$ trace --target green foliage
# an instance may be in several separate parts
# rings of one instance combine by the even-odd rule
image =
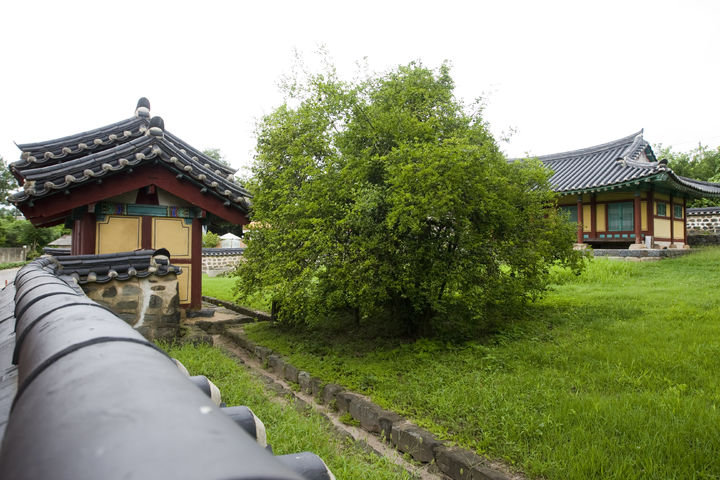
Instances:
[[[220,236],[210,231],[206,232],[208,233],[203,234],[202,240],[202,244],[203,248],[214,248],[218,246],[220,242]]]
[[[462,336],[472,333],[500,314],[511,315],[518,307],[545,291],[551,265],[556,262],[579,268],[581,255],[571,249],[574,227],[561,220],[553,207],[556,199],[548,183],[548,172],[537,162],[508,163],[499,151],[477,108],[471,109],[453,97],[453,82],[446,64],[434,71],[415,63],[361,82],[347,83],[338,80],[332,70],[287,87],[288,102],[263,119],[258,128],[257,156],[253,170],[253,216],[256,228],[248,232],[247,261],[238,266],[238,290],[241,298],[267,288],[279,306],[278,319],[285,324],[320,324],[338,318],[359,325],[371,318],[383,318],[412,335],[450,331]]]
[[[720,146],[714,149],[701,145],[687,152],[677,152],[673,151],[671,146],[665,147],[661,144],[657,144],[654,148],[656,155],[659,159],[667,159],[669,165],[675,173],[682,176],[705,181],[720,182]],[[703,199],[694,199],[688,203],[688,207],[693,207],[714,206],[718,204],[718,199]]]
[[[25,265],[30,262],[26,261],[23,261],[25,262],[16,262],[0,263],[0,270],[10,269],[20,267]]]
[[[271,306],[271,301],[270,294],[266,292],[260,291],[248,296],[241,301],[236,298],[235,285],[237,279],[233,276],[222,276],[210,277],[203,273],[202,278],[202,294],[222,300],[233,302],[246,307],[266,312],[270,312]]]
[[[12,191],[16,190],[18,186],[16,179],[15,179],[2,156],[0,156],[0,208],[10,210],[14,210],[14,207],[10,208],[10,204],[7,202],[7,198]]]
[[[301,413],[277,401],[276,397],[264,390],[262,382],[217,349],[206,345],[192,346],[175,346],[161,345],[170,355],[183,363],[193,375],[205,375],[219,387],[224,402],[231,406],[242,405],[250,407],[266,426],[269,444],[272,446],[274,454],[279,455],[310,451],[320,456],[338,479],[355,480],[375,479],[382,480],[397,480],[413,478],[410,474],[388,460],[364,450],[355,444],[346,441],[335,432],[331,424],[315,413]]]
[[[710,426],[720,423],[720,291],[720,248],[713,248],[682,257],[654,262],[626,262],[595,258],[580,277],[569,272],[554,272],[563,282],[530,309],[527,320],[505,325],[500,331],[482,340],[451,345],[433,338],[411,342],[388,338],[369,340],[350,334],[319,335],[315,332],[288,332],[266,323],[245,326],[245,332],[254,341],[284,355],[290,363],[316,377],[366,394],[383,407],[404,414],[443,438],[496,459],[503,459],[533,478],[560,479],[720,478],[720,435]]]
[[[0,247],[14,247],[29,246],[29,252],[28,257],[33,258],[41,253],[42,248],[54,240],[71,231],[61,225],[52,227],[42,228],[36,228],[28,220],[18,220],[10,216],[0,217]]]

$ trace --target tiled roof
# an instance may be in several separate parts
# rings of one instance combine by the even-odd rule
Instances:
[[[720,206],[714,206],[710,207],[705,207],[687,208],[687,216],[698,215],[711,215],[716,214],[714,215],[720,214]]]
[[[87,255],[65,256],[58,257],[57,261],[60,267],[57,273],[72,276],[81,284],[96,282],[97,283],[104,283],[114,279],[121,280],[127,280],[134,277],[143,278],[152,275],[163,276],[170,273],[179,274],[183,271],[179,266],[171,265],[168,256],[152,250],[138,250],[138,251],[96,255]]]
[[[242,255],[244,251],[244,248],[202,248],[202,256],[221,256]]]
[[[16,177],[23,182],[23,190],[10,196],[9,200],[17,205],[29,202],[36,198],[45,197],[123,172],[132,171],[132,168],[150,163],[161,165],[178,175],[190,179],[204,192],[220,197],[228,206],[233,206],[246,213],[249,207],[250,193],[235,182],[232,169],[207,156],[164,129],[164,123],[161,117],[150,117],[148,99],[140,98],[134,117],[97,129],[49,141],[18,145],[22,152],[20,160],[11,164],[10,169]]]
[[[636,185],[647,182],[671,184],[672,188],[686,192],[694,196],[720,196],[720,185],[691,179],[676,175],[663,161],[657,161],[650,145],[644,138],[642,130],[636,133],[611,142],[583,149],[536,157],[553,172],[550,182],[554,190],[561,194],[573,194],[587,192],[611,190],[615,188]]]
[[[320,458],[306,452],[276,457],[266,450],[264,435],[258,435],[257,430],[265,428],[249,409],[218,407],[219,398],[210,386],[210,397],[198,388],[200,378],[187,376],[187,371],[158,347],[110,311],[85,296],[74,283],[68,284],[55,276],[56,261],[51,257],[42,257],[23,267],[16,276],[14,282],[0,291],[0,478],[22,480],[53,478],[60,480],[150,478],[155,479],[202,478],[295,480],[334,477]],[[254,435],[250,435],[247,418],[253,421]],[[309,459],[322,468],[307,469]]]
[[[144,250],[96,255],[64,255],[56,257],[54,265],[54,273],[61,276],[66,275],[75,279],[79,284],[94,283],[105,283],[114,279],[122,281],[134,278],[142,278],[152,275],[162,276],[172,273],[179,275],[182,271],[180,267],[171,265],[168,257],[164,251]]]

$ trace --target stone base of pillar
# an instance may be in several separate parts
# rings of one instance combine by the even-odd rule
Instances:
[[[675,243],[671,243],[668,247],[668,248],[673,249],[679,248],[678,247]]]
[[[629,250],[642,250],[647,249],[646,245],[641,243],[640,244],[636,243],[629,245]]]
[[[588,248],[589,246],[588,244],[584,243],[575,243],[573,247],[576,250],[584,250]]]

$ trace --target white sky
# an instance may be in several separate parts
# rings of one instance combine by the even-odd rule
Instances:
[[[502,148],[510,156],[551,153],[604,143],[645,128],[645,139],[688,151],[700,142],[714,147],[720,143],[720,1],[451,1],[231,1],[140,1],[104,2],[3,0],[0,11],[0,155],[10,162],[19,159],[19,152],[13,143],[35,142],[77,133],[130,117],[140,96],[149,97],[152,114],[164,117],[166,128],[197,148],[220,148],[230,163],[239,168],[252,164],[255,121],[281,103],[277,81],[291,70],[296,49],[310,62],[317,47],[325,44],[342,75],[349,78],[356,72],[355,63],[366,57],[371,70],[380,72],[416,59],[433,68],[450,60],[458,95],[469,101],[483,95],[488,105],[484,115],[496,137],[513,127],[518,131]]]

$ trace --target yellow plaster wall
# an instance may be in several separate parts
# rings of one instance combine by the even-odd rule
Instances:
[[[670,238],[670,220],[656,218],[654,222],[654,231],[655,237],[662,238]]]
[[[177,276],[178,286],[179,301],[182,305],[190,302],[191,283],[191,276],[192,266],[185,264],[180,265],[182,269],[182,273]]]
[[[654,197],[657,200],[662,200],[666,202],[669,202],[670,198],[668,194],[656,193],[655,192]]]
[[[154,249],[165,248],[169,251],[172,259],[190,259],[191,255],[191,235],[192,225],[186,225],[183,219],[179,218],[162,218],[154,217],[152,227],[152,246]]]
[[[674,222],[674,226],[673,237],[675,240],[683,240],[684,236],[684,222],[682,221],[675,220]]]
[[[596,227],[598,232],[605,232],[607,228],[606,223],[606,204],[596,204]]]
[[[591,205],[583,205],[583,231],[586,232],[590,232],[591,230]]]
[[[141,217],[137,216],[122,216],[108,215],[105,220],[96,223],[96,250],[97,254],[102,254],[132,251],[141,247]]]
[[[647,201],[642,201],[641,204],[641,229],[645,232],[648,228],[647,204]]]

